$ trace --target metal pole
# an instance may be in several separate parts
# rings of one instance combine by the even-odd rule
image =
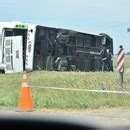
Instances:
[[[120,87],[123,88],[123,84],[124,76],[124,72],[119,72],[119,79]]]

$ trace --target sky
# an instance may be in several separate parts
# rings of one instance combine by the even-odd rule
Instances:
[[[0,0],[0,21],[5,22],[17,21],[28,22],[41,25],[54,27],[61,28],[71,29],[77,31],[98,35],[100,33],[106,33],[113,38],[114,53],[116,54],[117,53],[119,49],[119,45],[123,45],[125,52],[130,52],[130,32],[127,32],[127,28],[130,28],[130,0],[7,0]]]

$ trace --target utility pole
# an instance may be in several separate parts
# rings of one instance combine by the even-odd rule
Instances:
[[[127,28],[127,32],[130,32],[130,28]],[[130,52],[128,52],[128,54],[129,56]]]
[[[130,28],[127,28],[127,32],[130,32]]]

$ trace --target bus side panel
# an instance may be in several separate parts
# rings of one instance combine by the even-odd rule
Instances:
[[[25,69],[29,71],[32,71],[34,69],[33,64],[34,60],[33,62],[34,58],[34,52],[35,40],[36,26],[37,25],[33,25],[29,24],[28,26],[27,39],[26,56],[25,54]]]

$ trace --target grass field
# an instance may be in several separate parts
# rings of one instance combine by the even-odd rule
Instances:
[[[53,87],[70,88],[91,89],[112,90],[117,90],[121,87],[119,87],[118,78],[119,80],[118,74],[116,71],[112,72],[94,72],[96,73],[90,72],[51,72],[41,71],[38,71],[34,72],[28,73],[29,83],[30,87],[33,100],[33,106],[36,108],[49,108],[68,109],[66,108],[80,109],[93,108],[91,109],[97,108],[101,108],[122,107],[130,107],[130,95],[116,94],[108,94],[104,93],[104,94],[84,92],[73,91],[53,90],[41,88],[41,86],[46,87]],[[19,97],[18,97],[21,84],[22,74],[0,74],[0,107],[7,107],[7,108],[11,107],[16,108],[18,104],[18,101]],[[124,77],[124,86],[123,84],[124,89],[129,91],[130,89],[130,74],[129,72],[125,72]],[[126,69],[130,67],[130,58],[126,58],[125,63]]]

